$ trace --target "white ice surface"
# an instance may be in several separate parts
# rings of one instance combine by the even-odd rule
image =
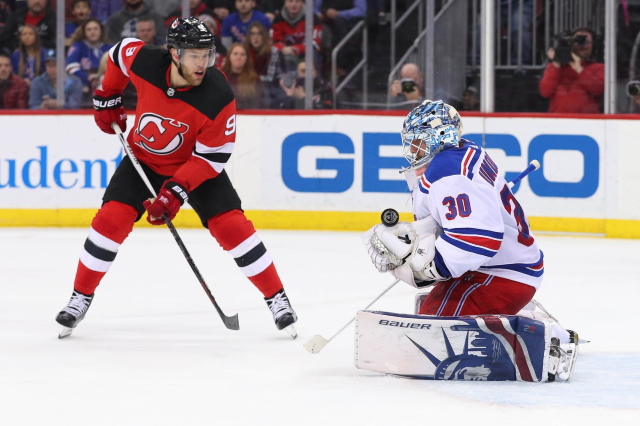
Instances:
[[[232,259],[221,250],[205,230],[179,230],[183,238],[224,312],[239,315],[241,331],[225,329],[167,229],[136,229],[121,248],[114,265],[101,284],[86,319],[68,339],[58,340],[55,315],[68,301],[79,254],[87,233],[86,229],[0,229],[0,425],[387,425],[640,425],[640,341],[635,323],[640,299],[640,240],[537,236],[545,255],[545,280],[536,298],[565,325],[593,342],[582,346],[573,380],[569,383],[443,382],[410,380],[356,369],[353,364],[353,324],[317,354],[309,355],[301,345],[317,333],[328,338],[394,280],[391,276],[378,274],[370,263],[357,233],[264,231],[259,232],[276,263],[290,299],[299,316],[297,341],[276,329],[261,294],[241,275]],[[413,288],[399,284],[373,307],[382,310],[410,313],[413,308]]]

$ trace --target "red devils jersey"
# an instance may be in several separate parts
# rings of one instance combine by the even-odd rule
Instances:
[[[185,184],[189,192],[206,180],[216,177],[223,169],[233,150],[236,133],[236,106],[233,93],[222,72],[214,68],[209,68],[201,85],[184,88],[171,88],[169,77],[171,58],[167,50],[148,45],[136,38],[126,38],[111,48],[102,90],[121,93],[130,79],[136,88],[138,96],[135,125],[130,131],[127,139],[138,159],[162,175],[171,176]]]
[[[296,25],[292,26],[279,14],[274,20],[270,30],[275,47],[279,50],[286,46],[291,46],[297,55],[301,55],[305,53],[305,19],[300,20]],[[320,49],[322,34],[322,27],[318,18],[314,16],[313,27],[313,44],[315,49],[319,51]]]

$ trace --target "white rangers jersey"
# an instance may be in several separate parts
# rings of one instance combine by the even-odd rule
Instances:
[[[537,289],[541,284],[543,272],[543,254],[538,248],[524,212],[486,151],[472,142],[462,139],[460,147],[445,150],[435,156],[413,190],[413,209],[416,221],[431,215],[441,226],[444,232],[436,241],[436,264],[442,276],[459,277],[468,271],[477,271],[531,285]]]

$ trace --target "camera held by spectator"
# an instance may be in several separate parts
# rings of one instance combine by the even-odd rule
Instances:
[[[627,83],[626,88],[626,93],[628,97],[632,98],[636,97],[640,95],[640,80],[632,80]]]
[[[404,78],[400,80],[401,88],[402,92],[405,93],[411,93],[415,90],[417,86],[417,81],[413,78]]]
[[[567,65],[573,60],[572,53],[573,43],[580,47],[585,47],[588,42],[587,35],[583,34],[572,35],[563,33],[555,36],[554,39],[554,43],[553,47],[555,52],[552,60],[559,63],[561,66]]]

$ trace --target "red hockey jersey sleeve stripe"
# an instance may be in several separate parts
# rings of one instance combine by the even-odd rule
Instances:
[[[174,177],[187,185],[188,191],[191,191],[207,179],[214,178],[221,173],[233,150],[235,144],[236,128],[236,110],[235,101],[232,101],[218,114],[216,118],[205,125],[198,135],[190,159],[177,170]]]

